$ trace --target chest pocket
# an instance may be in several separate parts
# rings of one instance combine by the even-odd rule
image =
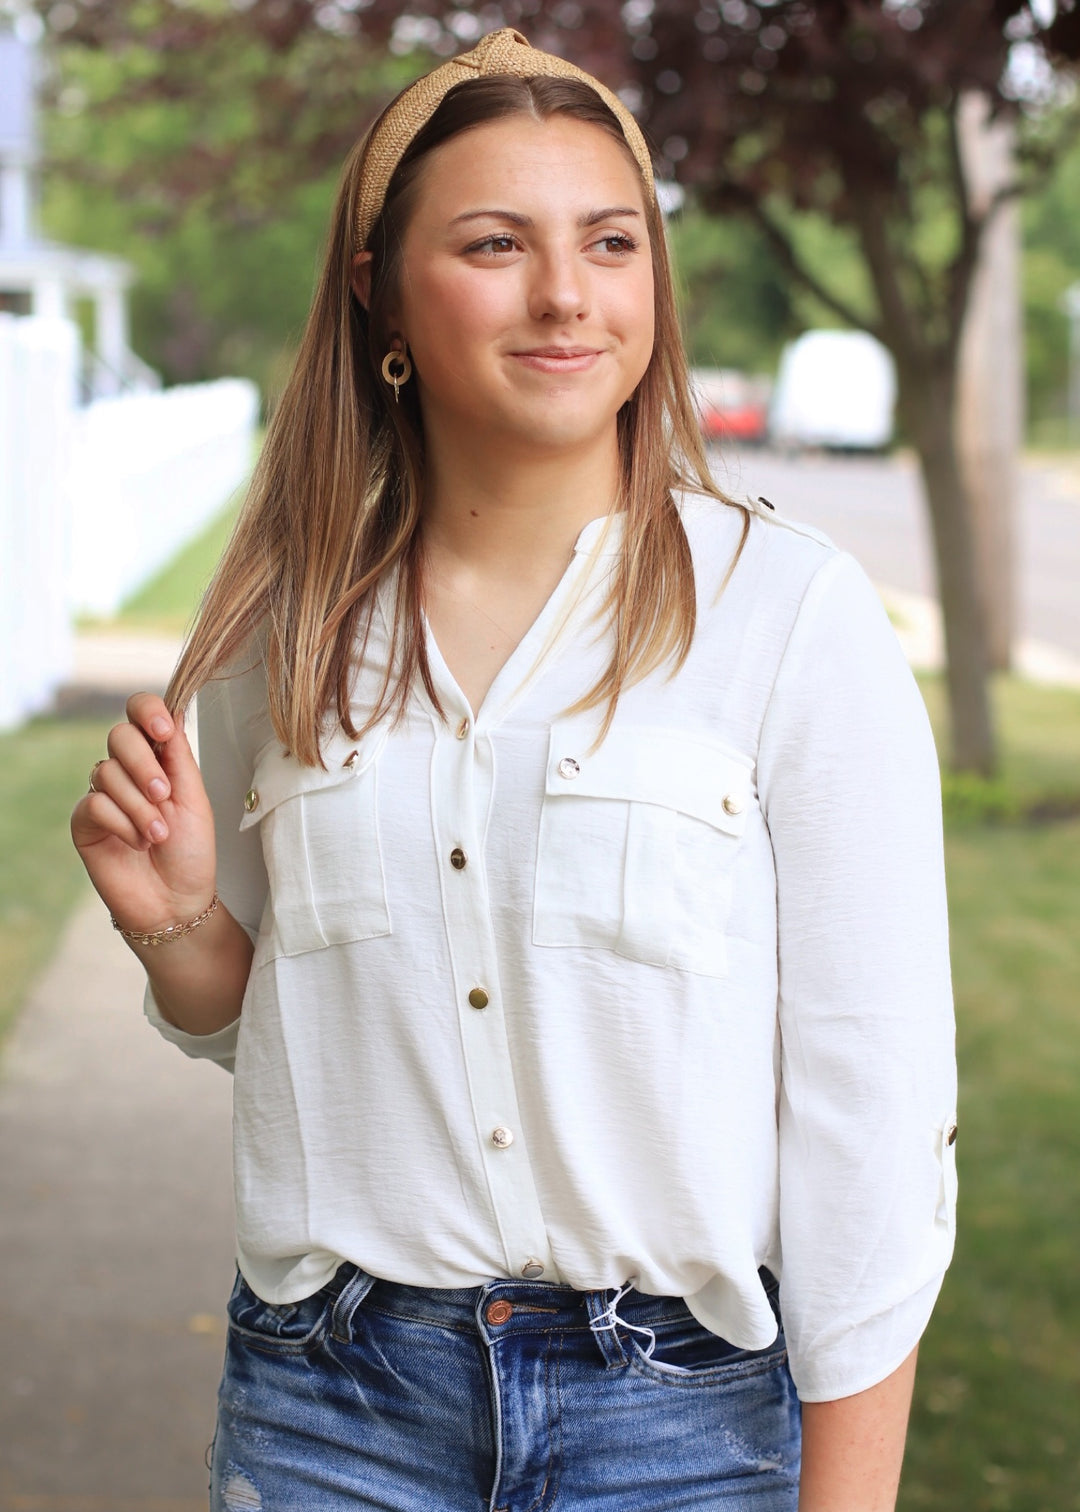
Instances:
[[[303,766],[274,743],[258,756],[240,829],[259,826],[270,891],[263,959],[297,955],[329,946],[388,935],[391,930],[378,828],[377,768],[387,731],[376,729],[359,742],[350,743],[342,735],[323,745],[327,770]]]
[[[734,867],[752,793],[753,761],[718,744],[657,727],[616,728],[594,753],[579,723],[570,720],[552,725],[539,837],[533,937],[537,945],[599,947],[650,964],[721,977],[727,971],[726,928],[731,905]]]

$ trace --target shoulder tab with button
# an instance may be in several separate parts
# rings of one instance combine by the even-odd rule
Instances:
[[[830,537],[824,532],[814,527],[781,514],[775,504],[767,504],[762,496],[746,500],[746,506],[756,518],[772,526],[781,528],[814,541],[827,548],[834,551],[838,549]]]

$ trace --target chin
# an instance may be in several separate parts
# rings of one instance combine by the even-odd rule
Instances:
[[[600,424],[584,426],[570,421],[563,425],[540,422],[526,427],[516,426],[513,433],[525,448],[553,453],[586,449],[601,442],[611,434],[615,424],[615,415],[606,416]]]
[[[585,447],[609,436],[615,425],[620,406],[589,406],[583,414],[582,394],[546,397],[532,401],[527,408],[506,416],[499,428],[508,440],[512,434],[528,446],[546,449],[575,449]]]

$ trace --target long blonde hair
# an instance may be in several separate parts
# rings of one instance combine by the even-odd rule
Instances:
[[[628,150],[616,118],[593,90],[578,80],[505,76],[475,79],[452,90],[410,145],[394,174],[369,243],[373,254],[371,303],[366,311],[351,289],[354,208],[364,169],[364,140],[354,149],[345,167],[333,215],[328,248],[294,369],[270,425],[247,498],[165,696],[173,712],[185,707],[200,687],[250,659],[264,657],[271,722],[280,741],[304,764],[320,764],[319,729],[332,713],[350,738],[404,709],[418,680],[439,709],[423,636],[423,563],[420,532],[424,492],[424,435],[414,384],[404,388],[396,405],[379,371],[389,340],[387,316],[400,277],[402,240],[426,155],[458,133],[513,115],[567,116],[604,128]],[[672,490],[693,489],[730,504],[710,477],[692,402],[661,215],[649,196],[644,196],[654,272],[655,340],[651,361],[637,389],[617,415],[621,476],[618,506],[626,514],[623,547],[602,612],[613,628],[614,649],[606,671],[575,708],[606,706],[602,730],[609,726],[620,691],[667,662],[676,672],[689,652],[697,615],[692,559]],[[399,567],[390,652],[380,696],[356,723],[350,700],[355,669],[366,647],[377,584]]]

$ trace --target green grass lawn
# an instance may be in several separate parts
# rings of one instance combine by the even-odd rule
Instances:
[[[1080,819],[1047,823],[951,823],[947,840],[960,1069],[959,1236],[955,1261],[922,1348],[919,1381],[900,1507],[905,1512],[1076,1512],[1080,1507],[1080,1291],[1077,1281],[1080,1225]],[[1003,740],[1003,789],[1014,811],[1050,795],[1066,807],[1080,795],[1080,693],[1009,683],[997,690]],[[937,724],[943,701],[940,681],[923,684]]]
[[[10,1024],[34,976],[45,964],[55,948],[58,934],[75,900],[90,888],[70,838],[68,824],[71,808],[86,789],[89,769],[104,752],[107,721],[35,720],[15,732],[0,735],[0,933],[0,1039]]]
[[[972,827],[950,833],[948,851],[961,1080],[958,1153],[961,1182],[957,1254],[924,1346],[901,1508],[973,1512],[1072,1512],[1080,1507],[1080,1292],[1076,1280],[1080,1244],[1080,927],[1080,821],[1038,827]]]
[[[1080,694],[1007,682],[996,690],[1005,754],[1001,810],[1014,817],[994,824],[971,819],[978,806],[964,801],[948,831],[948,851],[961,1074],[960,1131],[960,1236],[956,1259],[924,1344],[901,1506],[902,1512],[1080,1512],[1080,1286],[1077,1282],[1080,1223],[1080,819],[1034,824],[1016,816],[1046,795],[1074,801],[1080,791]],[[0,738],[0,1024],[10,1020],[34,973],[45,963],[72,902],[86,886],[68,835],[68,816],[104,743],[104,725],[45,720]],[[943,703],[940,682],[928,678],[923,686],[936,723]],[[206,556],[186,568],[188,582],[205,578]],[[157,603],[146,599],[146,615],[164,613]]]

